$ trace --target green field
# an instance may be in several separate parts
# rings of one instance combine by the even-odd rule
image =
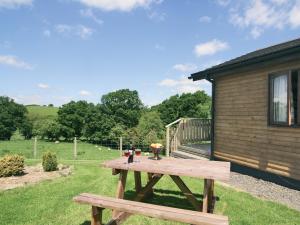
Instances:
[[[46,120],[44,119],[52,120],[56,118],[57,116],[58,108],[56,107],[41,106],[35,105],[28,105],[30,106],[26,106],[26,107],[28,111],[28,118],[35,121],[36,120]]]
[[[23,156],[28,159],[34,159],[34,140],[15,140],[13,141],[0,141],[0,157],[9,154],[18,154]],[[37,145],[37,153],[36,158],[41,159],[44,152],[51,151],[57,154],[58,159],[65,160],[69,160],[74,159],[74,147],[73,143],[69,143],[61,142],[58,145],[53,142],[38,140]],[[107,157],[111,154],[114,154],[113,150],[109,151],[109,148],[104,147],[90,144],[84,142],[78,141],[77,146],[77,160],[102,160],[104,156],[103,155],[103,151],[106,151],[105,157]]]
[[[90,207],[73,203],[72,198],[78,194],[83,192],[87,192],[109,196],[114,196],[118,178],[119,177],[111,175],[111,170],[99,167],[101,161],[119,157],[119,152],[102,148],[100,150],[93,145],[84,143],[79,143],[78,148],[86,153],[79,156],[79,159],[94,159],[92,160],[80,160],[76,161],[63,159],[72,159],[72,143],[64,143],[56,144],[48,142],[41,142],[39,145],[45,150],[50,150],[54,151],[58,154],[60,163],[69,164],[74,166],[74,171],[72,175],[68,177],[64,177],[51,181],[47,181],[34,185],[7,191],[0,191],[0,225],[69,225],[73,224],[80,225],[88,225],[90,220]],[[294,225],[299,224],[300,218],[300,213],[285,206],[253,197],[247,193],[239,192],[227,187],[216,184],[216,194],[219,199],[216,204],[216,213],[227,215],[230,219],[230,224],[238,225],[242,224],[273,225],[271,224],[286,225]],[[182,208],[191,209],[189,204],[173,183],[169,177],[163,177],[161,181],[156,185],[154,198],[148,201],[154,204],[158,204]],[[0,154],[3,155],[3,151],[8,151],[12,153],[22,153],[30,156],[32,141],[13,141],[9,142],[0,142]],[[123,224],[128,225],[162,225],[181,224],[179,223],[148,218],[141,216],[132,216]],[[202,181],[190,178],[185,178],[184,180],[194,193],[201,193],[203,189]],[[126,199],[132,199],[134,192],[134,182],[132,174],[129,172],[126,195]],[[104,221],[108,221],[111,215],[109,210],[105,210]],[[40,160],[27,159],[26,164],[36,164]],[[145,183],[146,176],[143,176],[143,182]],[[198,194],[197,198],[202,198]]]

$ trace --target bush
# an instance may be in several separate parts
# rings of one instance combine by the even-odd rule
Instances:
[[[57,170],[57,158],[55,153],[47,152],[45,153],[44,153],[43,157],[42,164],[44,171],[49,172],[49,171],[53,171]]]
[[[17,155],[7,155],[1,159],[0,160],[0,177],[5,177],[12,176],[21,175],[23,174],[24,166],[24,157]]]

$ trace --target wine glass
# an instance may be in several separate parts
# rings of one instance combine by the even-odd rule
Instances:
[[[135,152],[136,157],[137,155],[137,158],[141,156],[141,149],[136,149]],[[136,162],[140,162],[138,159]]]
[[[130,154],[129,150],[124,150],[123,154],[124,153],[123,155],[127,158],[128,158]],[[126,165],[128,163],[126,159]]]

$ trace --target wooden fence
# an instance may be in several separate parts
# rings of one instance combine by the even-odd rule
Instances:
[[[211,119],[189,118],[181,118],[171,123],[166,126],[166,154],[168,157],[170,153],[177,150],[178,146],[187,144],[200,143],[204,141],[211,141]]]

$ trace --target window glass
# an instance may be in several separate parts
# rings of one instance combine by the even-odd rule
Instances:
[[[273,97],[272,101],[273,111],[273,121],[276,123],[287,123],[288,121],[288,101],[287,103],[288,95],[288,75],[284,74],[285,75],[281,75],[274,77],[272,82],[273,84]]]
[[[299,122],[300,122],[298,118],[298,86],[299,72],[297,71],[292,71],[291,84],[291,119],[292,125],[296,124]]]

